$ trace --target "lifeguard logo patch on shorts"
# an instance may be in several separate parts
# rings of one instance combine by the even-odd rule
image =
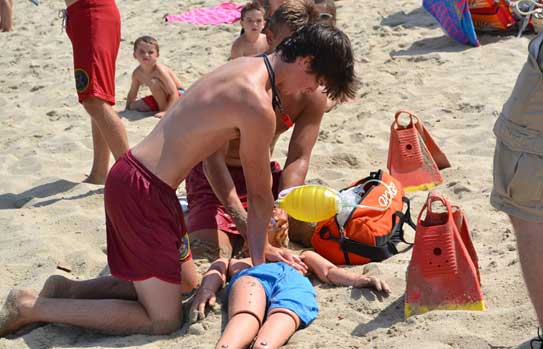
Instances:
[[[190,242],[188,234],[185,234],[182,238],[181,244],[182,242],[182,244],[179,249],[179,261],[181,261],[181,262],[188,258],[190,255]]]
[[[84,69],[80,68],[76,68],[74,72],[75,75],[76,89],[79,93],[83,92],[88,88],[90,80],[88,74]]]

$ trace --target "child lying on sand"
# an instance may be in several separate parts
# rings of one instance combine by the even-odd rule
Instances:
[[[317,317],[318,309],[315,292],[309,279],[284,262],[261,264],[253,268],[249,259],[229,259],[221,258],[214,262],[204,276],[191,308],[191,321],[203,319],[206,304],[213,306],[216,301],[216,294],[226,281],[228,275],[232,277],[227,289],[228,299],[228,322],[221,337],[215,348],[244,348],[254,341],[252,348],[277,348],[283,345],[297,329],[306,327]],[[312,272],[323,282],[330,284],[357,287],[371,287],[386,294],[390,294],[390,288],[385,282],[373,276],[359,275],[337,267],[315,252],[305,251],[299,256],[307,266],[305,273]]]

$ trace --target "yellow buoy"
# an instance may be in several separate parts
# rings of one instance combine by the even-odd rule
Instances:
[[[277,201],[278,207],[286,211],[289,215],[298,220],[306,222],[318,222],[330,218],[336,214],[342,206],[337,192],[331,189],[321,185],[304,185],[287,189],[281,192]]]

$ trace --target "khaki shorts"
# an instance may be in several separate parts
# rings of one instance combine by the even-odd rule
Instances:
[[[493,188],[490,200],[492,206],[512,216],[531,221],[543,222],[543,156],[525,152],[512,150],[500,140],[497,140],[494,157],[493,181]]]

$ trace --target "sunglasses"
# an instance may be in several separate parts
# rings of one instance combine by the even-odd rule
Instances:
[[[325,12],[323,12],[319,14],[320,19],[329,20],[329,19],[333,19],[333,15],[329,13]]]

